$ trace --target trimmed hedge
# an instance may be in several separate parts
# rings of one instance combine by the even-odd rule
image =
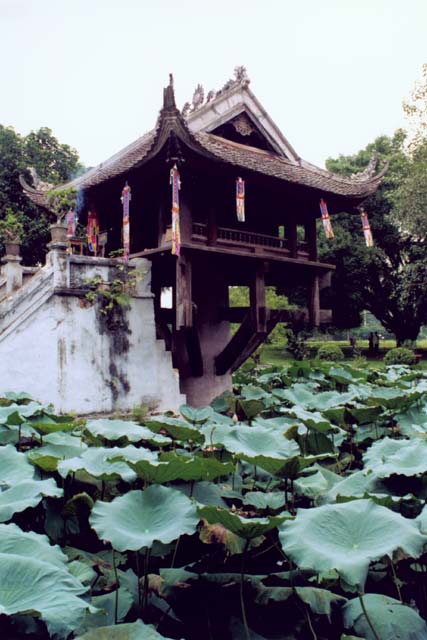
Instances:
[[[340,361],[344,359],[344,354],[342,350],[339,345],[326,344],[321,346],[320,346],[317,352],[317,357],[321,360],[336,361]]]
[[[407,348],[403,347],[400,347],[392,349],[387,352],[384,358],[384,363],[387,365],[403,364],[407,365],[411,365],[415,364],[416,360],[415,353],[411,350]]]

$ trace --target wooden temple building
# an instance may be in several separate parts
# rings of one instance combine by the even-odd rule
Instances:
[[[122,247],[122,206],[120,200],[126,182],[131,190],[130,215],[130,265],[136,259],[149,259],[157,338],[162,338],[172,353],[173,366],[179,371],[181,393],[195,406],[207,403],[231,385],[231,373],[252,354],[278,322],[304,321],[314,327],[330,320],[330,313],[320,307],[320,293],[335,266],[319,261],[317,250],[317,222],[320,217],[319,201],[326,200],[330,215],[342,211],[351,211],[376,190],[384,172],[374,175],[372,168],[348,178],[336,175],[302,160],[271,119],[250,89],[245,70],[241,67],[219,92],[210,91],[205,100],[203,88],[198,85],[191,104],[187,103],[181,111],[176,107],[172,77],[164,91],[163,104],[155,128],[106,161],[58,189],[76,187],[82,205],[78,216],[84,225],[89,211],[96,211],[101,232],[107,232],[105,255]],[[306,309],[299,311],[270,310],[266,304],[266,286],[278,287],[285,292],[304,285],[306,293]],[[180,246],[179,255],[172,253],[172,218],[171,171],[175,166],[179,172],[179,218]],[[229,286],[248,286],[250,302],[249,308],[229,307]],[[24,188],[29,197],[41,207],[48,207],[46,191],[24,183]],[[240,177],[244,182],[244,218],[236,216],[236,182]],[[161,295],[166,287],[172,291],[172,306],[164,309]],[[238,330],[231,336],[230,322],[239,324]],[[141,361],[141,377],[145,371]]]

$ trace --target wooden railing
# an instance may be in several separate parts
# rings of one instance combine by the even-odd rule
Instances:
[[[238,245],[255,248],[256,247],[262,247],[267,250],[269,249],[282,251],[288,254],[290,252],[289,243],[287,239],[274,236],[236,229],[217,227],[216,243],[220,245]],[[196,241],[207,241],[207,225],[200,223],[193,223],[192,232],[192,239]],[[298,241],[298,252],[305,253],[308,249],[306,241]]]

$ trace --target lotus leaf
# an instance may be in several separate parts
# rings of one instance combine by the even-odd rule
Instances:
[[[39,434],[44,435],[50,434],[59,431],[70,431],[74,429],[75,425],[73,422],[65,423],[59,420],[55,419],[48,415],[38,415],[40,416],[30,417],[26,418],[26,420],[31,427],[36,430]]]
[[[129,461],[128,463],[140,478],[150,483],[157,483],[159,484],[179,480],[195,481],[202,480],[212,480],[218,477],[226,476],[234,471],[234,463],[222,463],[214,457],[207,458],[198,456],[190,457],[182,456],[171,452],[163,455],[159,461],[139,460],[135,462]]]
[[[30,450],[27,454],[28,460],[45,471],[52,471],[56,470],[60,460],[68,459],[77,456],[88,448],[86,444],[78,437],[65,433],[57,432],[49,435],[44,438],[44,445],[38,448]]]
[[[396,386],[392,388],[380,387],[373,389],[371,395],[367,400],[367,404],[372,405],[380,405],[390,409],[401,409],[407,407],[418,399],[421,395],[421,391],[402,389]]]
[[[204,437],[200,430],[193,427],[190,427],[188,423],[178,419],[165,416],[162,416],[157,418],[146,420],[146,426],[151,430],[157,433],[161,430],[165,431],[174,439],[182,441],[191,440],[198,443],[204,443]]]
[[[24,532],[16,525],[12,523],[8,524],[0,524],[0,554],[18,554],[22,557],[35,557],[39,560],[63,568],[68,561],[68,557],[61,551],[60,547],[51,545],[47,536],[38,534],[33,532]]]
[[[24,480],[28,480],[34,478],[34,469],[27,459],[25,454],[16,451],[15,447],[11,445],[0,447],[0,484],[4,484],[11,486]]]
[[[118,600],[117,619],[118,622],[122,622],[129,611],[133,603],[133,598],[130,592],[125,587],[121,587],[117,590],[101,595],[92,597],[91,601],[91,605],[99,610],[94,614],[86,614],[85,618],[80,628],[81,631],[96,628],[113,625],[115,621],[115,613],[116,595]]]
[[[427,627],[426,623],[413,608],[405,605],[391,597],[380,594],[365,594],[362,599],[371,623],[380,640],[427,640]],[[354,628],[357,633],[362,635],[368,640],[377,640],[365,616],[359,599],[355,598],[349,601],[343,608],[343,616],[345,628]]]
[[[26,613],[30,612],[41,617],[45,622],[51,636],[66,639],[70,633],[78,627],[86,610],[93,610],[88,603],[78,597],[85,592],[86,588],[74,577],[65,570],[38,559],[16,555],[0,553],[0,614],[11,615]]]
[[[243,502],[246,504],[252,505],[258,509],[263,510],[267,509],[276,510],[283,508],[285,505],[285,497],[283,493],[279,492],[273,492],[265,493],[258,491],[254,492],[248,492],[245,494]]]
[[[144,624],[141,620],[137,620],[136,622],[132,623],[101,627],[90,631],[81,636],[77,636],[76,640],[173,640],[158,633],[153,626]]]
[[[296,456],[300,453],[299,447],[295,441],[287,439],[277,428],[270,429],[255,426],[249,427],[241,425],[234,427],[226,428],[222,430],[217,430],[212,434],[212,438],[215,444],[221,444],[230,452],[234,454],[239,458],[246,460],[272,473],[276,472],[288,460]]]
[[[313,412],[307,411],[297,406],[293,406],[291,409],[281,410],[294,416],[308,428],[320,433],[326,433],[331,431],[334,429],[330,422],[323,417],[319,412]]]
[[[133,482],[136,478],[136,474],[131,470],[126,462],[118,458],[123,458],[135,460],[142,457],[152,460],[156,459],[157,455],[145,449],[138,449],[132,445],[122,448],[115,447],[111,448],[94,447],[86,450],[80,456],[61,461],[58,465],[58,472],[64,478],[71,473],[79,471],[84,471],[95,478],[106,480],[117,478],[121,478],[127,482]]]
[[[322,615],[331,615],[331,605],[337,603],[342,604],[348,600],[342,596],[337,595],[326,589],[302,586],[296,586],[295,591],[299,598],[308,605],[313,612]]]
[[[110,541],[112,546],[119,551],[131,550],[135,551],[145,547],[151,547],[155,539],[166,544],[176,539],[183,534],[192,534],[195,530],[199,519],[196,513],[196,507],[188,498],[172,488],[160,486],[152,486],[143,491],[131,491],[124,495],[114,499],[111,503],[96,502],[90,517],[90,523],[101,539]]]
[[[387,495],[390,493],[380,480],[374,474],[370,474],[363,470],[359,470],[345,477],[338,476],[338,480],[323,496],[321,501],[327,503],[334,502],[340,497],[363,497],[366,493],[370,494]]]
[[[98,574],[87,564],[78,560],[74,560],[67,565],[68,571],[84,585],[88,585],[92,584],[94,580],[98,577]]]
[[[386,437],[384,439],[374,442],[366,452],[363,458],[365,469],[372,471],[378,478],[385,478],[395,474],[407,476],[414,476],[423,474],[427,472],[427,443],[419,440],[397,440]]]
[[[151,430],[146,427],[141,426],[134,422],[123,420],[117,420],[101,418],[102,419],[88,420],[84,429],[97,439],[99,437],[105,440],[112,441],[124,440],[132,443],[146,441],[160,445],[170,443],[170,440],[160,435],[155,435]]]
[[[256,538],[263,535],[272,529],[278,526],[287,519],[292,519],[292,516],[286,512],[277,516],[271,516],[263,518],[245,518],[227,510],[211,506],[198,507],[198,512],[199,516],[211,524],[222,524],[226,529],[239,536],[248,540]]]
[[[212,407],[208,406],[199,408],[195,408],[188,405],[182,405],[179,410],[181,414],[185,419],[188,423],[201,425],[212,419],[213,413]]]
[[[413,521],[408,520],[384,507],[376,505],[372,500],[357,500],[341,504],[327,505],[311,509],[299,509],[295,520],[283,523],[279,528],[279,536],[284,552],[300,567],[313,569],[318,572],[336,570],[346,585],[363,590],[370,562],[387,555],[392,558],[394,552],[399,549],[411,557],[419,557],[426,539],[419,532]]]
[[[188,497],[203,505],[210,505],[226,507],[227,505],[223,498],[223,493],[220,486],[211,482],[205,481],[199,482],[190,482],[178,484],[175,484],[174,487]]]
[[[28,508],[37,506],[43,497],[61,497],[63,493],[62,489],[58,488],[53,478],[39,481],[35,480],[25,480],[15,485],[0,493],[0,522],[5,522],[11,519],[15,513],[23,511]]]
[[[412,407],[408,409],[403,413],[395,414],[395,421],[400,428],[400,432],[404,435],[410,437],[416,437],[424,439],[427,439],[427,406],[425,404],[419,407]]]

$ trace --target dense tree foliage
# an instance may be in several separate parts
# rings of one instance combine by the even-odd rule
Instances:
[[[22,253],[25,264],[33,264],[39,261],[43,261],[49,236],[48,230],[49,222],[48,217],[29,201],[23,192],[19,180],[19,174],[25,174],[31,183],[28,167],[34,167],[42,180],[55,184],[63,182],[82,170],[77,152],[66,144],[59,143],[49,128],[43,127],[36,131],[24,136],[19,135],[13,128],[0,125],[0,219],[4,218],[7,208],[12,209],[19,217],[24,229]]]
[[[346,176],[366,167],[372,154],[376,153],[381,164],[389,160],[389,169],[379,190],[365,202],[365,207],[369,215],[375,245],[372,249],[365,246],[359,216],[348,212],[340,213],[333,218],[335,239],[328,241],[320,234],[320,253],[323,260],[337,264],[337,270],[333,277],[330,295],[336,327],[347,328],[359,324],[361,311],[368,308],[386,329],[395,335],[398,343],[417,338],[421,325],[425,323],[427,315],[427,244],[416,237],[402,230],[400,213],[403,194],[409,192],[408,181],[414,180],[414,164],[419,168],[416,157],[410,157],[403,150],[405,133],[399,130],[391,139],[383,135],[354,156],[341,156],[327,161],[328,169]]]

